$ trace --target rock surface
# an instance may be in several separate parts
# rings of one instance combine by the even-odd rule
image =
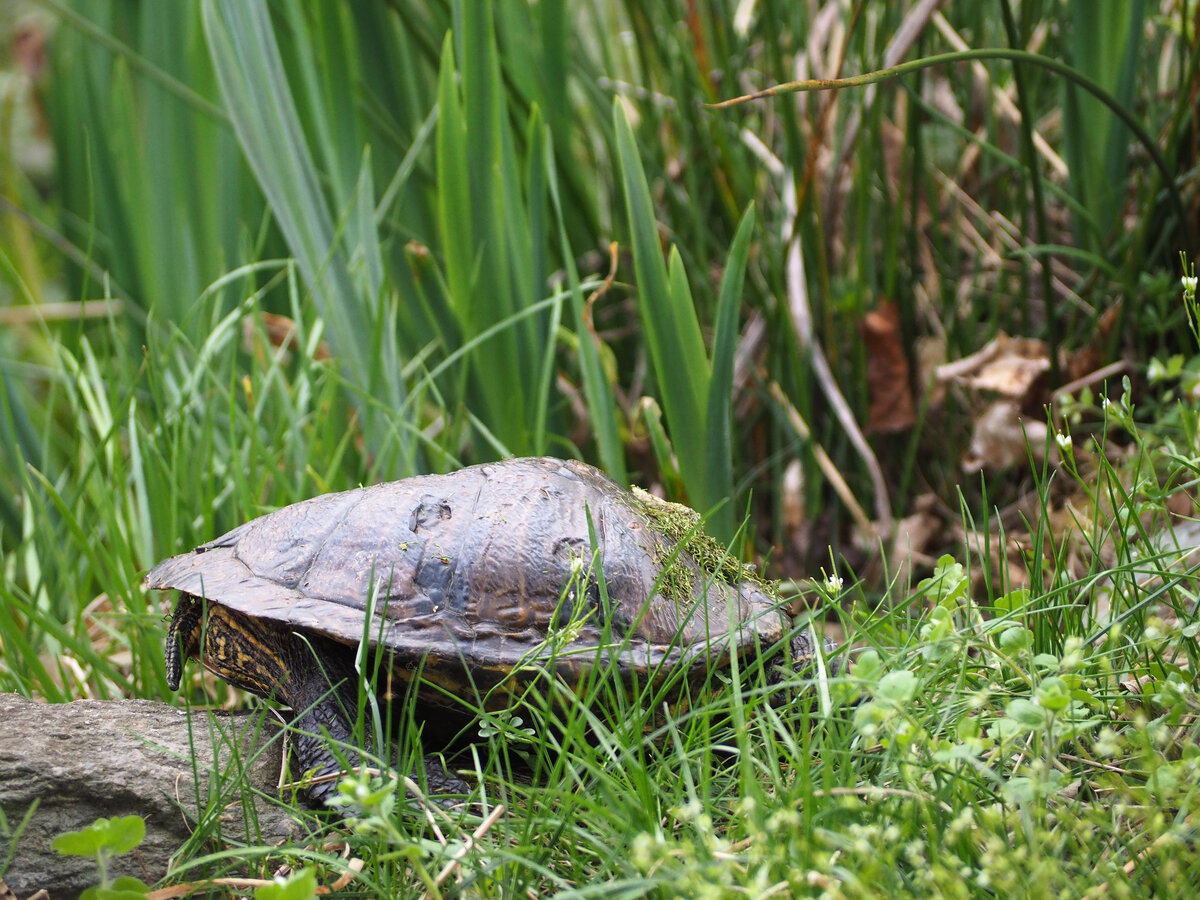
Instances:
[[[0,808],[10,829],[17,830],[34,800],[38,807],[17,840],[11,864],[0,876],[19,899],[45,887],[53,900],[72,897],[97,882],[94,860],[61,855],[50,847],[57,834],[86,827],[97,818],[138,814],[146,820],[146,838],[137,849],[112,861],[110,875],[133,875],[152,885],[167,874],[170,858],[190,839],[198,819],[220,817],[220,836],[237,841],[249,833],[255,842],[271,843],[293,837],[297,827],[287,807],[256,796],[252,805],[242,803],[245,783],[269,797],[276,797],[281,765],[281,741],[270,741],[279,729],[255,713],[191,713],[152,701],[82,701],[52,705],[0,693]],[[7,856],[11,836],[0,832],[0,867]]]

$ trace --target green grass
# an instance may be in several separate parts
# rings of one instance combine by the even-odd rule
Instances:
[[[1195,346],[1179,296],[1177,252],[1189,242],[1175,204],[1196,221],[1195,88],[1200,61],[1183,6],[1128,4],[1100,19],[1081,5],[1048,0],[997,10],[955,5],[923,27],[910,59],[967,47],[1000,49],[977,68],[934,66],[873,88],[782,96],[720,111],[706,104],[794,79],[800,53],[817,78],[879,71],[902,23],[902,6],[859,4],[837,30],[802,3],[269,3],[211,0],[192,5],[44,2],[59,23],[41,96],[59,166],[49,183],[0,158],[0,689],[60,702],[80,697],[169,699],[161,652],[167,599],[141,591],[150,565],[264,512],[319,493],[516,454],[544,453],[593,460],[620,481],[659,486],[704,513],[722,544],[738,539],[766,576],[802,585],[854,647],[855,671],[775,686],[753,661],[713,678],[668,715],[658,686],[619,688],[602,675],[565,703],[486,717],[455,764],[477,770],[484,809],[401,813],[403,787],[366,786],[349,844],[366,865],[345,893],[433,896],[1186,896],[1197,873],[1196,562],[1167,540],[1167,527],[1194,515],[1198,474]],[[867,421],[872,362],[858,326],[881,297],[901,310],[900,348],[916,371],[918,338],[944,360],[973,353],[998,331],[1134,360],[1130,380],[1048,398],[1054,434],[1070,431],[1073,449],[1062,463],[964,479],[958,462],[979,405],[962,390],[939,402],[915,380],[919,422],[902,434],[870,436],[897,518],[913,513],[920,492],[936,495],[946,558],[925,567],[868,550],[816,460],[825,453],[866,510],[874,483],[816,375],[796,317],[805,314],[853,417]],[[347,867],[323,842],[339,826],[313,816],[311,842],[213,850],[219,826],[210,810],[176,877],[268,876],[283,862],[310,867],[327,886]],[[1165,175],[1122,121],[1043,67],[1012,61],[1032,40],[1034,52],[1088,76],[1154,141]],[[224,687],[190,685],[187,702],[254,702]],[[1096,41],[1053,25],[1069,15],[1084,19]],[[794,245],[804,266],[803,298],[787,266]],[[417,758],[417,734],[405,729],[395,753]],[[461,888],[436,878],[457,853]],[[824,565],[850,584],[807,582]],[[1027,127],[1015,126],[999,93],[1016,103]],[[12,105],[0,104],[0,139],[7,140]],[[802,436],[778,396],[809,423]],[[468,842],[498,804],[506,811]],[[1099,327],[1119,299],[1116,326]]]

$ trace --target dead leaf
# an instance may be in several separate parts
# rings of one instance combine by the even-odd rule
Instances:
[[[914,573],[933,569],[936,563],[935,554],[930,553],[936,542],[940,542],[947,530],[939,513],[939,501],[934,493],[926,493],[916,497],[913,503],[914,511],[897,521],[886,558],[892,565],[892,577],[896,585],[911,585],[914,581]]]
[[[900,431],[910,427],[916,422],[915,407],[910,382],[910,369],[901,339],[900,319],[898,307],[889,300],[882,300],[875,310],[867,313],[861,321],[859,329],[867,350],[867,379],[870,402],[866,433],[879,433]]]
[[[1165,502],[1166,508],[1173,518],[1178,518],[1190,519],[1196,515],[1197,509],[1197,499],[1193,488],[1186,488],[1170,494]]]
[[[902,560],[912,559],[922,565],[931,564],[935,561],[927,555],[927,551],[934,539],[944,531],[942,520],[937,513],[939,502],[935,494],[929,493],[917,496],[914,502],[915,512],[901,519],[897,522],[892,542],[892,550],[887,559]]]
[[[267,312],[259,312],[258,319],[262,326],[262,331],[270,344],[276,348],[294,350],[298,348],[296,323],[289,317]],[[243,348],[248,354],[255,355],[257,330],[255,320],[249,317],[243,320]],[[323,341],[318,344],[313,356],[317,361],[331,358],[328,346]]]
[[[47,38],[44,28],[36,22],[28,21],[15,26],[12,39],[12,58],[18,70],[32,82],[38,81],[46,71],[48,59]]]
[[[1018,404],[1010,399],[992,402],[975,420],[971,444],[961,463],[964,472],[973,473],[983,470],[994,471],[1025,463],[1032,457],[1036,462],[1044,458],[1048,429],[1044,422],[1022,417]]]
[[[785,534],[791,537],[798,533],[806,521],[802,464],[798,459],[792,459],[785,468],[781,484],[781,516]]]
[[[940,381],[949,381],[979,390],[995,393],[1021,402],[1023,407],[1033,387],[1048,373],[1050,366],[1046,345],[1042,341],[1028,338],[1013,338],[1001,333],[976,353],[952,363],[948,363],[938,367],[937,376]]]

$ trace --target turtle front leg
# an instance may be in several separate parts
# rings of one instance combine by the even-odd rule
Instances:
[[[321,651],[320,646],[294,639],[303,645],[307,655],[306,664],[297,665],[294,671],[314,673],[303,678],[294,677],[288,682],[286,702],[296,712],[291,724],[297,733],[294,744],[299,771],[311,774],[315,782],[304,790],[305,796],[316,805],[329,806],[338,793],[337,786],[344,769],[333,749],[334,744],[351,769],[362,763],[353,732],[353,723],[358,704],[358,673],[338,655]],[[430,794],[438,804],[449,805],[444,795],[470,793],[470,785],[451,773],[434,757],[424,757],[425,780]]]
[[[184,661],[190,656],[199,656],[205,667],[235,686],[292,708],[297,762],[302,773],[311,772],[320,780],[304,790],[305,796],[316,804],[328,806],[337,793],[337,778],[344,771],[329,743],[338,743],[343,758],[352,768],[360,763],[353,727],[358,705],[358,674],[351,661],[351,648],[316,635],[301,636],[278,623],[245,615],[218,604],[204,603],[184,594],[171,621],[166,649],[167,678],[173,689],[178,686]],[[426,759],[427,779],[432,794],[469,793],[466,783],[449,774],[434,760]]]
[[[326,683],[314,685],[304,694],[319,694],[313,703],[302,706],[298,703],[292,706],[296,713],[291,723],[297,733],[293,742],[299,770],[310,774],[315,782],[303,790],[305,796],[315,804],[327,806],[336,795],[339,777],[343,772],[343,767],[331,749],[331,743],[336,742],[348,765],[352,767],[359,765],[359,754],[354,748],[353,735],[349,710],[349,690],[331,690]]]
[[[331,746],[335,742],[350,768],[361,765],[360,753],[355,749],[349,710],[355,708],[357,698],[350,696],[350,690],[330,691],[326,684],[312,686],[324,689],[324,693],[314,702],[298,710],[292,724],[298,733],[293,743],[300,771],[311,774],[315,782],[305,789],[305,796],[315,804],[329,806],[338,793],[337,785],[344,770]],[[462,779],[447,771],[438,759],[428,755],[424,758],[425,782],[434,801],[442,805],[451,805],[444,796],[454,794],[469,794],[471,789]]]

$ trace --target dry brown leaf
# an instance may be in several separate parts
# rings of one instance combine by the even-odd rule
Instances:
[[[876,308],[864,316],[859,329],[867,350],[867,377],[870,402],[866,433],[896,432],[911,427],[916,419],[914,402],[911,389],[909,363],[902,344],[899,311],[895,304],[888,300],[882,300]]]
[[[1002,333],[971,356],[938,367],[937,376],[940,381],[949,381],[979,390],[995,393],[1024,403],[1034,386],[1048,373],[1050,366],[1046,345],[1042,341],[1028,338],[1012,338]]]
[[[20,72],[31,81],[38,81],[46,71],[48,59],[46,31],[41,25],[32,21],[26,21],[16,26],[13,33],[11,49],[13,61]]]
[[[354,857],[348,860],[346,870],[330,887],[330,891],[340,891],[347,887],[350,883],[363,869],[365,864],[363,859],[358,857]]]
[[[919,496],[914,500],[915,512],[901,519],[897,523],[892,542],[892,551],[887,558],[895,560],[910,560],[923,564],[933,564],[933,559],[926,554],[934,538],[940,536],[944,530],[943,522],[937,514],[939,502],[935,494],[928,493]]]
[[[790,537],[796,535],[806,522],[806,516],[803,485],[803,469],[799,459],[793,459],[786,465],[781,483],[781,517],[785,533]]]
[[[1036,462],[1044,458],[1048,428],[1044,422],[1022,417],[1018,404],[1011,400],[1000,400],[992,403],[976,418],[970,447],[961,462],[963,472],[972,473],[982,470],[993,471],[1027,463],[1031,455]]]
[[[896,585],[904,585],[913,583],[915,572],[932,570],[936,563],[935,554],[929,552],[937,543],[942,543],[947,527],[938,513],[939,502],[935,494],[928,493],[917,496],[913,503],[914,511],[897,521],[886,558],[891,564]]]
[[[1183,518],[1190,519],[1196,515],[1197,509],[1197,499],[1194,489],[1188,489],[1180,490],[1168,496],[1165,505],[1166,510],[1176,519]]]
[[[276,348],[294,351],[298,346],[296,338],[296,323],[289,317],[267,312],[260,312],[257,317],[262,326],[262,331],[269,343]],[[256,347],[256,324],[254,318],[249,317],[243,320],[243,350],[254,356]],[[323,360],[331,358],[328,346],[322,340],[313,353],[314,359]]]

